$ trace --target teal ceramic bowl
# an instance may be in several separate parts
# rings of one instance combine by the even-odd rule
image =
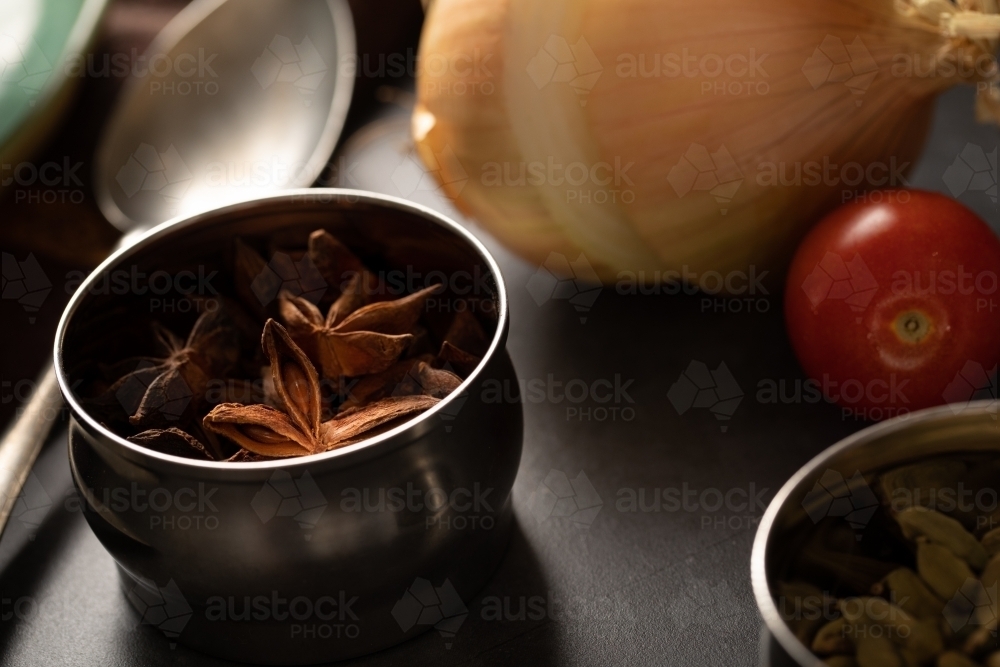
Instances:
[[[79,69],[72,66],[86,51],[93,40],[109,0],[17,0],[0,3],[0,164],[13,166],[29,158],[34,150],[44,141],[67,107],[75,84],[80,82]]]

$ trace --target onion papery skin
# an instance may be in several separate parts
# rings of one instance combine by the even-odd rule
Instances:
[[[422,34],[413,129],[417,150],[447,196],[510,249],[539,266],[555,252],[573,260],[582,253],[602,281],[612,283],[631,273],[651,282],[717,272],[781,270],[810,224],[831,208],[875,188],[906,187],[905,172],[921,152],[936,94],[970,78],[935,66],[929,75],[918,75],[944,47],[945,39],[928,25],[902,16],[891,1],[707,0],[694,3],[664,0],[435,0]],[[564,49],[571,48],[576,79],[547,74]],[[577,165],[572,181],[552,175],[549,165]],[[527,179],[534,164],[539,179]],[[846,50],[848,62],[834,62]]]

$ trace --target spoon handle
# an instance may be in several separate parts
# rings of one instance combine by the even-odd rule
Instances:
[[[53,365],[49,361],[36,382],[36,389],[20,414],[16,415],[0,441],[0,535],[4,529],[21,492],[22,488],[62,406],[62,397],[57,383]]]

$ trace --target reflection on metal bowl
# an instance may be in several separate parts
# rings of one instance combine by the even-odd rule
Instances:
[[[508,328],[507,298],[497,265],[480,243],[454,223],[426,209],[391,198],[345,190],[302,190],[231,206],[160,227],[138,243],[114,255],[83,284],[66,311],[58,333],[56,362],[60,384],[73,412],[69,453],[75,483],[85,499],[89,524],[119,565],[128,598],[144,619],[175,641],[227,659],[268,664],[303,664],[340,659],[372,652],[433,628],[448,636],[463,622],[466,602],[488,579],[503,555],[512,520],[511,491],[521,454],[522,418],[520,399],[496,401],[483,392],[484,383],[502,383],[516,394],[517,380],[505,347]],[[322,226],[358,252],[383,258],[386,266],[446,282],[441,304],[472,289],[495,304],[497,326],[485,358],[457,390],[428,411],[401,426],[363,442],[323,454],[287,460],[237,464],[194,461],[146,450],[110,432],[85,411],[72,389],[87,319],[111,308],[141,307],[143,296],[112,296],[94,288],[107,272],[138,267],[147,272],[170,269],[179,262],[213,264],[236,237],[299,242]]]

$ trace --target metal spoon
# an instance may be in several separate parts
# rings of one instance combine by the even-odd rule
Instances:
[[[174,218],[271,192],[308,186],[317,180],[339,137],[349,107],[353,84],[353,74],[345,69],[355,52],[353,23],[346,0],[269,0],[263,3],[234,0],[194,0],[165,27],[135,65],[149,71],[126,85],[101,137],[96,155],[95,192],[100,208],[110,222],[124,233],[118,249],[128,246],[154,226]],[[0,534],[4,529],[33,464],[63,403],[50,362],[39,376],[32,397],[0,440]]]

